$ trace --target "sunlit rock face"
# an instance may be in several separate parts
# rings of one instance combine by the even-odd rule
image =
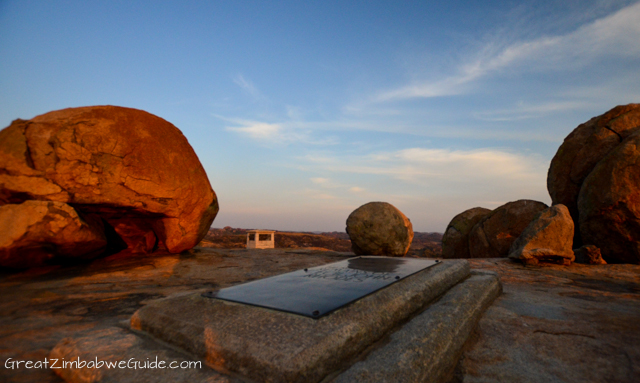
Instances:
[[[620,145],[628,137],[640,129],[640,104],[629,104],[627,105],[617,106],[604,114],[593,118],[575,128],[565,139],[552,160],[548,171],[547,186],[553,204],[563,204],[567,206],[577,228],[579,224],[578,197],[584,182],[599,162]],[[582,246],[581,230],[575,230],[574,247]],[[584,244],[588,244],[589,239],[585,238]]]
[[[483,218],[474,226],[469,235],[469,258],[488,258],[507,257],[511,246],[533,219],[542,211],[549,206],[541,202],[532,200],[517,200],[519,201],[510,202],[497,208]]]
[[[346,222],[346,230],[351,240],[353,252],[357,255],[405,256],[408,251],[414,235],[411,222],[405,215],[391,204],[384,202],[370,202],[353,211],[349,216]]]
[[[574,224],[567,207],[561,204],[558,204],[544,210],[529,224],[518,238],[513,243],[510,249],[509,258],[521,261],[526,264],[534,265],[540,262],[549,262],[569,265],[575,258],[572,248],[574,229]]]
[[[103,222],[109,243],[118,248],[126,247],[132,252],[149,252],[159,248],[175,253],[192,248],[204,237],[218,211],[217,198],[195,153],[180,130],[165,120],[141,110],[111,106],[93,106],[52,111],[29,120],[17,120],[0,132],[0,204],[18,204],[27,200],[55,201],[67,203],[86,218]]]
[[[448,225],[442,239],[442,258],[469,258],[469,235],[474,226],[487,215],[491,213],[490,209],[480,207],[476,207],[467,210],[455,216]]]

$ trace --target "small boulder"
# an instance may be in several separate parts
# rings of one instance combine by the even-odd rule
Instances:
[[[536,218],[532,220],[519,237],[515,240],[510,249],[508,257],[515,260],[519,260],[526,264],[537,264],[540,262],[546,262],[563,264],[568,265],[575,259],[572,249],[574,224],[567,207],[561,204],[557,204],[552,206],[538,214]]]
[[[354,210],[349,216],[346,222],[346,230],[351,240],[353,252],[357,255],[378,255],[402,257],[408,252],[414,235],[411,222],[405,215],[391,204],[384,202],[370,202]]]
[[[51,259],[90,258],[102,252],[107,247],[107,242],[100,220],[92,220],[86,221],[70,206],[62,202],[50,201],[26,201],[20,204],[7,204],[0,206],[0,266],[14,268],[25,268],[45,265]]]
[[[579,221],[579,226],[584,243],[594,245],[601,249],[603,259],[609,263],[625,263],[640,264],[640,129],[626,139],[599,162],[584,181],[578,197]]]
[[[469,258],[469,235],[474,226],[487,215],[491,213],[490,209],[480,207],[476,207],[467,210],[455,216],[448,225],[442,240],[442,258]]]
[[[602,258],[600,249],[593,245],[584,245],[578,249],[574,250],[575,258],[576,263],[596,265],[603,265],[608,263]]]
[[[494,210],[482,219],[474,226],[469,235],[469,258],[490,258],[507,257],[511,246],[533,219],[542,211],[549,206],[541,202],[532,200],[517,200],[519,201],[510,202],[499,207]]]
[[[602,115],[593,118],[575,128],[566,138],[551,161],[547,179],[547,187],[552,200],[552,204],[563,204],[568,207],[577,228],[579,223],[578,202],[578,196],[585,180],[595,167],[597,163],[621,143],[621,141],[632,134],[640,128],[640,104],[629,104],[615,107]],[[580,247],[581,241],[580,231],[576,229],[575,238],[575,245]]]
[[[59,110],[44,114],[27,121],[17,120],[0,132],[0,205],[21,203],[26,200],[58,201],[70,204],[83,214],[99,216],[105,223],[107,231],[115,233],[112,237],[117,241],[124,242],[131,252],[150,252],[160,247],[176,253],[192,248],[205,236],[218,211],[217,198],[195,153],[182,133],[170,123],[145,111],[115,106],[93,106]]]

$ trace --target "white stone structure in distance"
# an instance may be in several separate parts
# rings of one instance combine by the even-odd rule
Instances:
[[[274,235],[275,231],[269,230],[247,230],[247,240],[246,249],[259,249],[274,248],[275,246]]]

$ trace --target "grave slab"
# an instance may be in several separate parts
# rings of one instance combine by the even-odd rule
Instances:
[[[337,310],[321,319],[315,319],[290,313],[203,297],[199,294],[165,299],[150,303],[136,312],[131,319],[131,328],[140,330],[201,358],[220,371],[231,371],[262,382],[318,382],[332,372],[346,368],[359,353],[390,331],[404,322],[430,302],[447,292],[450,288],[469,276],[470,270],[468,262],[463,260],[448,260],[407,277],[389,286]]]
[[[373,256],[361,256],[342,261],[283,274],[250,282],[216,291],[211,291],[203,294],[204,297],[219,299],[283,311],[318,319],[348,304],[424,269],[436,265],[440,260]]]

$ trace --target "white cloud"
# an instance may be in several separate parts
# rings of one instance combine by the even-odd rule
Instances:
[[[360,193],[365,191],[365,189],[360,187],[355,186],[350,188],[349,187],[349,191],[355,193]]]
[[[481,149],[468,151],[439,149],[410,148],[395,153],[396,163],[403,164],[398,168],[394,170],[399,178],[425,177],[447,179],[453,178],[476,179],[502,178],[521,179],[532,177],[537,178],[546,168],[546,164],[542,164],[539,158],[529,157],[505,151],[490,149]]]
[[[440,97],[460,94],[468,91],[471,83],[498,71],[519,66],[521,71],[554,71],[572,68],[587,64],[597,59],[609,56],[640,57],[640,1],[607,16],[585,25],[568,34],[557,36],[547,36],[529,41],[519,41],[500,48],[499,42],[495,41],[489,42],[472,57],[458,67],[457,73],[446,78],[433,81],[416,82],[377,94],[371,101],[380,102],[416,98]]]
[[[336,173],[352,173],[382,177],[425,188],[425,193],[440,192],[473,195],[474,190],[521,190],[526,197],[532,191],[537,195],[546,195],[546,175],[549,162],[537,155],[529,155],[497,149],[457,150],[417,148],[409,148],[389,153],[373,153],[367,155],[335,158],[308,156],[304,158],[312,169],[314,168]],[[364,190],[359,187],[348,189],[353,192]],[[397,184],[389,180],[388,185]]]
[[[248,136],[253,139],[260,140],[265,140],[270,141],[281,140],[282,136],[282,127],[278,124],[271,124],[260,122],[250,122],[246,125],[241,127],[227,127],[226,129],[230,131],[234,131],[239,132]]]
[[[217,114],[211,114],[215,117],[228,122],[233,126],[226,126],[225,130],[239,133],[245,135],[250,138],[268,144],[288,144],[296,142],[313,145],[333,145],[339,142],[335,136],[330,136],[324,135],[320,138],[312,133],[317,124],[314,123],[289,121],[272,123],[268,122],[225,117]]]
[[[316,177],[315,178],[311,178],[311,181],[316,184],[321,185],[327,185],[330,181],[330,180],[326,178]]]

